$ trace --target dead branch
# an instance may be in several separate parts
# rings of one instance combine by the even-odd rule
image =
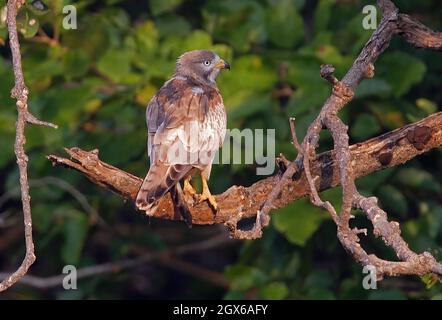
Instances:
[[[0,283],[0,292],[6,290],[23,277],[34,262],[36,258],[34,252],[34,246],[32,234],[32,222],[28,180],[27,171],[27,166],[28,158],[25,152],[24,147],[26,141],[25,134],[25,128],[27,123],[57,128],[54,124],[42,121],[38,119],[29,112],[27,103],[28,99],[28,90],[25,84],[22,68],[21,60],[20,47],[17,30],[16,21],[17,12],[24,2],[24,0],[10,0],[7,4],[7,24],[9,35],[9,39],[12,55],[15,84],[11,92],[11,96],[16,99],[16,105],[18,113],[18,118],[16,124],[16,136],[14,149],[16,156],[19,169],[20,179],[21,195],[23,208],[25,235],[26,253],[21,265],[16,271]]]

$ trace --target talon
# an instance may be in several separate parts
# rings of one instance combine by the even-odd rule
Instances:
[[[201,176],[202,180],[202,186],[203,190],[200,196],[199,201],[200,202],[207,200],[213,208],[217,211],[218,206],[216,201],[214,197],[209,190],[206,178],[203,175]]]
[[[185,194],[192,196],[190,197],[194,197],[197,193],[193,187],[190,183],[190,178],[188,178],[184,180],[184,185],[183,190]]]
[[[210,191],[205,193],[204,192],[201,194],[198,202],[200,203],[206,200],[208,200],[208,201],[212,207],[216,210],[217,210],[217,203],[214,196],[212,195],[211,195]]]

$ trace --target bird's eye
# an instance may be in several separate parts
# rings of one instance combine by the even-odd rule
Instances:
[[[211,63],[211,61],[207,60],[203,62],[205,66],[209,66]]]

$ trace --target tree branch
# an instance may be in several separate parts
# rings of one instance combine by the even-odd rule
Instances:
[[[32,234],[32,222],[28,180],[27,171],[27,166],[28,158],[25,152],[24,147],[26,140],[24,131],[27,123],[52,127],[56,129],[56,125],[39,120],[28,111],[28,90],[25,84],[22,68],[21,60],[20,47],[17,30],[16,20],[17,12],[24,3],[24,0],[10,0],[7,4],[7,23],[10,45],[12,56],[15,84],[11,92],[11,96],[16,99],[16,105],[18,113],[18,118],[16,124],[16,136],[14,149],[19,169],[21,193],[24,219],[26,253],[21,265],[16,271],[0,283],[0,292],[6,290],[23,277],[34,262],[36,258],[34,252],[34,246]]]
[[[351,162],[356,179],[377,171],[402,164],[423,153],[442,145],[442,111],[422,120],[360,143],[350,146]],[[224,223],[232,219],[239,218],[239,211],[242,218],[253,217],[261,207],[270,192],[280,180],[277,174],[259,181],[248,187],[238,186],[233,186],[223,193],[215,196],[220,208],[216,216],[213,215],[213,210],[204,202],[189,207],[194,224],[211,224]],[[94,183],[119,195],[128,200],[134,201],[142,183],[142,179],[108,164],[99,159],[97,150],[85,151],[78,148],[65,149],[71,159],[53,155],[47,156],[54,166],[61,166],[79,171]],[[318,155],[310,164],[312,175],[317,177],[316,182],[319,192],[340,185],[340,176],[336,158],[336,151],[332,150]],[[294,177],[291,184],[282,189],[281,196],[274,204],[276,208],[281,208],[294,201],[310,194],[310,188],[304,172]],[[162,219],[181,220],[181,216],[175,216],[171,199],[168,194],[160,202],[154,217]],[[414,140],[415,132],[426,131],[426,135],[419,136],[419,140]]]

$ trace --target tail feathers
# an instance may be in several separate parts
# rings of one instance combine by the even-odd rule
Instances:
[[[164,164],[158,163],[151,166],[147,175],[145,178],[136,198],[136,205],[138,209],[144,211],[149,215],[153,215],[154,212],[158,204],[159,199],[162,197],[186,175],[190,170],[192,166],[182,165],[174,165],[170,166]]]

